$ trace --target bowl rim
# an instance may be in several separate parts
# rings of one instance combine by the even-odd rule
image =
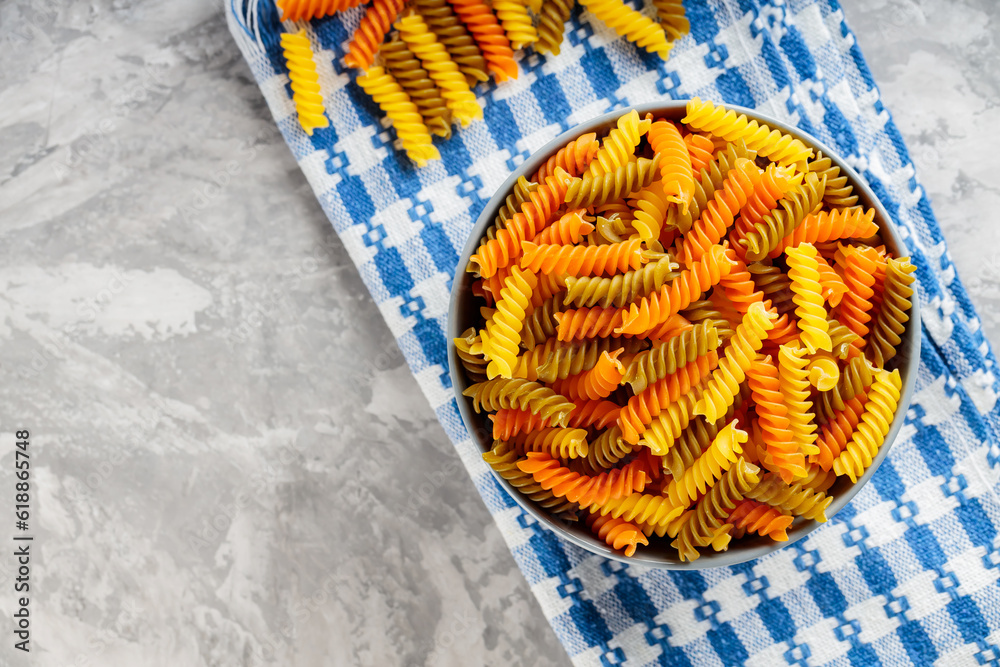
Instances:
[[[466,379],[453,342],[464,330],[458,316],[463,296],[470,292],[471,276],[465,269],[500,206],[520,175],[531,175],[557,150],[580,135],[610,128],[620,116],[634,109],[642,116],[647,113],[678,120],[684,115],[689,99],[656,101],[613,109],[567,129],[538,149],[511,173],[484,207],[470,233],[458,262],[451,289],[447,326],[449,373],[459,412],[470,437],[483,453],[491,449],[492,437],[482,437],[486,429],[475,427],[481,421],[462,392],[471,383]],[[735,565],[757,559],[801,540],[824,524],[798,516],[787,532],[788,540],[784,542],[758,537],[734,541],[728,551],[708,553],[692,562],[671,561],[653,549],[639,549],[633,557],[625,557],[576,524],[564,522],[541,509],[520,493],[494,470],[487,466],[498,483],[513,500],[537,521],[560,537],[591,553],[624,563],[669,570],[697,570]],[[894,443],[903,425],[914,394],[918,372],[922,337],[918,289],[918,283],[914,282],[909,321],[897,357],[903,385],[896,413],[884,442],[871,464],[858,481],[833,497],[826,513],[830,520],[844,508],[874,475]],[[801,140],[830,159],[848,178],[865,208],[874,208],[883,242],[895,256],[905,256],[906,245],[897,225],[868,183],[834,150],[810,134],[769,115],[740,105],[722,104],[722,106]]]

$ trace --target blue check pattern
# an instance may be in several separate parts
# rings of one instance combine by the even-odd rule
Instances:
[[[576,665],[834,665],[911,664],[1000,665],[1000,503],[997,496],[1000,462],[997,366],[896,126],[881,101],[870,72],[835,0],[718,0],[685,2],[693,32],[676,44],[668,63],[641,52],[578,7],[568,25],[562,56],[548,59],[526,54],[518,81],[478,87],[486,118],[440,144],[442,160],[418,171],[393,146],[394,135],[341,63],[344,48],[362,14],[360,9],[309,24],[331,126],[308,137],[298,126],[278,42],[282,27],[269,2],[260,2],[254,30],[245,20],[245,0],[227,0],[229,24],[288,144],[343,241],[561,641]],[[448,381],[445,330],[450,283],[460,252],[481,209],[506,176],[537,148],[574,124],[606,111],[649,100],[697,96],[756,108],[789,121],[837,148],[870,183],[901,229],[916,266],[923,319],[923,342],[917,392],[898,442],[874,478],[834,520],[796,544],[742,566],[678,573],[628,566],[588,554],[539,527],[495,483],[461,421]]]

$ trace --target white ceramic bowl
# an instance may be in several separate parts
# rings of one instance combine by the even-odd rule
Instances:
[[[559,520],[527,499],[498,474],[497,480],[514,499],[543,525],[565,539],[592,552],[612,559],[667,569],[685,570],[733,565],[758,558],[799,540],[823,524],[799,516],[788,530],[788,542],[776,542],[767,537],[749,536],[731,542],[728,550],[723,552],[702,551],[702,556],[693,562],[681,562],[668,540],[652,537],[649,546],[640,546],[633,558],[626,558],[589,532],[583,521],[572,523]],[[480,321],[479,309],[482,302],[472,294],[473,275],[464,270],[503,202],[520,175],[530,176],[553,154],[569,141],[587,132],[597,132],[599,137],[607,133],[626,109],[606,113],[571,129],[549,142],[512,173],[482,211],[459,260],[452,288],[447,336],[451,340]],[[841,476],[828,492],[834,499],[826,513],[829,519],[838,513],[872,477],[888,453],[901,427],[914,392],[921,343],[918,301],[915,293],[910,318],[897,355],[888,365],[901,371],[903,388],[897,412],[885,441],[870,467],[855,484]],[[867,183],[831,149],[811,136],[778,120],[750,109],[732,105],[726,107],[796,137],[831,159],[849,179],[863,206],[875,209],[881,236],[888,250],[895,256],[906,256],[906,249],[894,223]],[[484,453],[492,448],[491,423],[485,414],[476,414],[469,399],[461,393],[470,385],[453,346],[449,345],[450,373],[459,409],[466,426]],[[649,111],[657,118],[678,121],[685,116],[687,100],[649,103],[634,107],[642,117]]]

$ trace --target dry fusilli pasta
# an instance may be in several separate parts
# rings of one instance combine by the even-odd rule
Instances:
[[[311,44],[304,28],[296,33],[281,33],[281,43],[293,93],[293,101],[295,105],[300,126],[310,136],[316,128],[324,128],[329,126],[329,120],[325,114],[322,97]]]

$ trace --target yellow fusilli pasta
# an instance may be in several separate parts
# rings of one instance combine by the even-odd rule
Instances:
[[[751,305],[725,350],[725,354],[701,398],[695,407],[695,415],[703,415],[710,421],[716,420],[731,404],[739,390],[739,385],[744,381],[746,372],[755,358],[769,332],[774,326],[775,314],[766,310],[761,302]]]
[[[756,150],[758,154],[782,165],[797,164],[804,167],[807,161],[813,154],[813,150],[799,140],[748,119],[745,115],[721,107],[717,107],[710,101],[703,101],[695,96],[687,105],[687,114],[682,122],[695,130],[709,132],[729,142],[742,138],[749,149]]]
[[[481,333],[484,352],[491,360],[487,370],[490,379],[497,377],[511,378],[517,362],[518,349],[521,339],[520,334],[525,318],[531,295],[537,284],[537,276],[531,271],[523,271],[515,266],[511,275],[505,282],[496,306],[496,313]]]
[[[579,0],[581,4],[620,35],[651,53],[655,53],[665,60],[669,57],[671,45],[667,40],[665,30],[659,25],[622,2],[622,0]]]
[[[891,372],[880,370],[868,394],[868,399],[859,424],[851,440],[833,463],[833,471],[838,475],[847,475],[854,483],[871,464],[892,424],[898,403],[902,384],[899,370]]]
[[[394,126],[403,148],[409,157],[420,167],[425,166],[428,160],[440,158],[439,152],[432,142],[429,130],[424,123],[418,108],[392,76],[381,67],[376,66],[368,69],[357,80],[358,84],[380,107]]]
[[[814,354],[818,350],[832,351],[832,343],[828,330],[827,315],[820,289],[817,252],[811,244],[806,243],[786,250],[786,261],[793,294],[792,300],[796,307],[795,313],[798,319],[801,340],[810,354]]]
[[[300,126],[307,134],[312,135],[315,129],[329,127],[329,119],[326,117],[312,48],[305,29],[302,29],[296,33],[281,33],[281,43],[293,93],[293,101],[295,105]]]

